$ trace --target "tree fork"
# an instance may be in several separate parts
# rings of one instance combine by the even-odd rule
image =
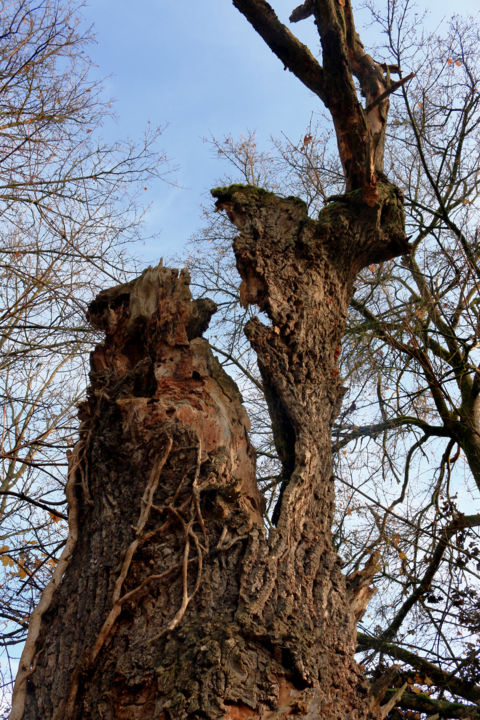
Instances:
[[[380,200],[376,183],[383,179],[384,163],[384,147],[390,94],[413,76],[411,75],[392,86],[389,72],[400,72],[398,67],[376,62],[366,51],[356,30],[351,0],[308,0],[294,10],[290,18],[292,23],[313,15],[322,48],[322,65],[279,19],[267,0],[232,0],[233,4],[246,18],[284,65],[308,88],[318,96],[330,112],[335,127],[339,155],[343,166],[347,191],[361,189],[364,202],[372,207]],[[358,80],[366,102],[364,107],[357,94],[354,78]]]

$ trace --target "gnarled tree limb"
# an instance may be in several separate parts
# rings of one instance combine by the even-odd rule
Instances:
[[[270,48],[295,75],[311,90],[318,95],[330,112],[335,126],[340,157],[344,168],[347,190],[363,189],[363,197],[367,204],[373,205],[378,202],[377,183],[383,172],[385,133],[391,88],[389,66],[376,62],[366,51],[355,28],[350,0],[341,3],[336,0],[308,0],[294,10],[290,18],[294,22],[313,15],[319,33],[322,49],[322,67],[315,59],[307,48],[280,22],[271,6],[264,0],[233,0],[233,4],[250,22]],[[357,94],[354,77],[358,79],[366,104],[364,108]]]

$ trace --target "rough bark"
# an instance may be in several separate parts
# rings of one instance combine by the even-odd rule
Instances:
[[[330,108],[349,192],[324,208],[317,221],[308,217],[305,203],[295,198],[281,198],[254,187],[236,186],[214,190],[218,209],[225,211],[241,232],[234,245],[244,304],[257,304],[270,322],[251,321],[245,330],[257,354],[284,476],[281,497],[275,513],[276,526],[267,536],[262,519],[262,500],[255,482],[255,457],[248,440],[248,422],[237,388],[221,369],[201,336],[215,307],[207,300],[191,301],[186,274],[161,268],[150,269],[134,282],[101,293],[90,307],[89,320],[107,336],[92,354],[91,385],[81,411],[80,440],[72,456],[69,485],[71,536],[62,563],[63,580],[55,577],[36,613],[17,679],[11,720],[243,720],[278,720],[293,717],[311,720],[380,720],[392,708],[403,688],[385,703],[369,687],[355,662],[356,622],[371,594],[368,586],[374,564],[346,580],[329,536],[334,502],[330,430],[343,396],[337,363],[355,276],[363,266],[409,252],[404,233],[403,196],[382,176],[383,142],[390,85],[388,70],[366,54],[354,27],[350,1],[316,0],[303,4],[294,20],[313,14],[322,41],[323,67],[279,20],[266,0],[232,0],[279,57]],[[364,109],[356,95],[353,75],[359,79],[367,104]]]
[[[106,332],[106,340],[92,352],[89,397],[80,409],[81,425],[79,446],[74,467],[78,539],[62,583],[44,614],[35,650],[35,671],[28,680],[24,719],[102,718],[219,717],[223,683],[230,684],[234,696],[241,692],[234,658],[243,644],[236,640],[234,620],[241,563],[247,539],[252,532],[262,533],[261,498],[256,487],[254,453],[247,439],[248,421],[235,385],[223,372],[200,335],[215,306],[207,301],[191,302],[187,274],[156,267],[148,270],[136,282],[101,293],[89,309],[90,322]]]
[[[218,207],[225,210],[241,232],[235,243],[243,303],[257,303],[272,321],[267,327],[254,319],[246,330],[257,352],[286,479],[276,526],[267,537],[262,519],[262,500],[255,483],[255,458],[247,436],[248,422],[236,385],[224,374],[201,335],[214,308],[213,302],[190,300],[187,274],[162,268],[149,269],[136,281],[101,293],[90,307],[89,320],[107,336],[92,354],[88,399],[81,407],[80,440],[72,458],[70,520],[77,538],[61,583],[43,607],[39,634],[32,637],[19,674],[12,718],[28,720],[143,720],[304,718],[350,720],[384,717],[379,698],[372,695],[353,657],[356,643],[355,620],[366,588],[345,580],[329,537],[333,506],[330,429],[343,395],[336,363],[355,275],[364,264],[406,251],[401,197],[392,186],[384,184],[378,207],[368,207],[353,193],[325,208],[317,222],[308,218],[305,205],[296,198],[282,199],[255,188],[238,186],[214,191]]]

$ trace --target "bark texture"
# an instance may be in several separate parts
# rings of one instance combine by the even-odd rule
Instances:
[[[255,482],[255,457],[248,439],[248,422],[237,388],[221,369],[201,336],[215,307],[207,300],[191,301],[187,274],[161,268],[149,269],[136,281],[101,293],[90,307],[89,320],[107,336],[92,354],[91,386],[81,410],[80,439],[72,456],[68,485],[71,533],[61,564],[35,615],[16,684],[12,720],[282,720],[381,720],[398,699],[394,695],[382,706],[355,663],[356,621],[366,607],[374,564],[345,579],[330,540],[333,498],[330,429],[343,397],[337,362],[355,277],[362,266],[409,252],[404,233],[403,197],[383,176],[383,147],[389,95],[401,83],[391,84],[390,73],[400,71],[375,62],[366,52],[355,29],[350,0],[306,0],[292,15],[294,21],[313,15],[322,45],[322,65],[281,22],[266,0],[232,0],[276,54],[324,103],[332,115],[348,193],[326,206],[316,221],[309,218],[302,200],[278,197],[254,187],[236,186],[215,190],[217,205],[241,231],[233,247],[242,279],[241,302],[259,305],[269,322],[251,321],[245,330],[257,354],[285,479],[275,515],[276,526],[267,536],[262,519],[262,501]],[[356,94],[355,75],[367,100],[364,108]]]
[[[255,527],[262,533],[261,498],[256,487],[254,454],[247,437],[248,422],[236,385],[225,375],[200,335],[215,307],[210,301],[191,302],[187,274],[156,267],[147,271],[135,282],[101,293],[90,307],[89,321],[106,332],[106,340],[92,352],[88,401],[79,409],[82,423],[74,470],[78,540],[62,583],[44,614],[36,649],[35,671],[28,680],[24,719],[65,719],[221,717],[220,702],[216,700],[229,673],[224,653],[229,653],[234,668],[237,644],[232,623],[238,592],[238,576],[246,539]],[[240,692],[235,670],[229,681],[234,693]]]
[[[217,720],[305,718],[312,720],[371,720],[385,716],[354,661],[356,617],[360,614],[366,583],[346,582],[331,543],[330,533],[333,505],[330,428],[343,396],[337,363],[354,277],[363,264],[405,252],[402,200],[393,186],[381,185],[381,202],[372,209],[353,193],[325,208],[317,222],[308,218],[304,203],[294,198],[282,199],[253,187],[234,186],[214,191],[217,202],[241,231],[234,248],[242,279],[242,302],[258,304],[272,324],[251,321],[246,332],[257,352],[286,479],[275,527],[267,537],[262,519],[262,500],[255,482],[255,456],[248,439],[248,420],[235,384],[224,374],[201,335],[215,307],[209,300],[191,301],[187,274],[160,267],[146,270],[137,280],[101,293],[90,307],[89,320],[107,336],[92,354],[88,400],[80,407],[80,440],[70,462],[70,520],[76,541],[61,583],[43,608],[38,636],[34,634],[20,672],[12,718],[28,720]]]

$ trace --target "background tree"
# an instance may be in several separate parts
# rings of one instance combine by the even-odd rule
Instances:
[[[166,168],[163,156],[154,147],[160,131],[149,131],[141,143],[102,144],[99,138],[102,123],[110,113],[109,103],[102,99],[102,86],[91,79],[87,48],[92,35],[82,27],[78,3],[53,0],[6,2],[0,2],[0,213],[1,229],[0,264],[0,395],[2,412],[0,502],[1,635],[3,687],[9,682],[11,650],[26,636],[29,616],[57,561],[59,552],[65,542],[66,512],[64,489],[66,465],[65,452],[74,443],[76,405],[85,385],[85,356],[95,337],[83,318],[86,304],[104,283],[125,277],[135,264],[124,255],[128,244],[137,238],[141,220],[141,207],[137,194],[147,178],[163,177]]]

